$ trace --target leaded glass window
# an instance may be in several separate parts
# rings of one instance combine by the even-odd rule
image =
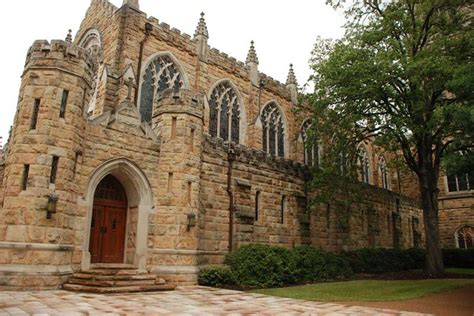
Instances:
[[[386,189],[390,189],[389,180],[389,173],[385,159],[382,155],[379,160],[379,173],[380,171],[381,184],[382,188]]]
[[[285,149],[284,141],[285,135],[285,128],[283,120],[282,113],[274,102],[270,102],[272,103],[267,104],[262,111],[261,117],[262,127],[262,142],[263,150],[271,155],[284,157]]]
[[[370,183],[370,166],[369,157],[366,149],[362,147],[359,150],[359,159],[358,161],[360,173],[360,180],[365,183]]]
[[[455,236],[457,240],[458,248],[469,249],[469,248],[473,248],[474,240],[473,241],[474,235],[474,228],[471,226],[464,226],[458,230]]]
[[[151,121],[153,112],[153,102],[155,98],[167,89],[179,90],[184,84],[183,77],[178,68],[169,55],[163,55],[157,57],[152,61],[150,63],[144,72],[142,79],[140,101],[140,112],[142,117],[142,121],[149,122]]]
[[[212,90],[209,101],[210,113],[210,121],[209,132],[212,137],[217,137],[221,138],[225,141],[231,140],[232,142],[239,143],[240,137],[240,120],[241,116],[239,99],[235,90],[227,80],[219,84]]]
[[[310,135],[311,121],[309,120],[305,120],[302,126],[301,133],[304,145],[304,161],[306,165],[311,166],[318,166],[320,162],[320,151],[319,142],[317,138],[310,139]]]
[[[474,190],[474,172],[470,172],[462,175],[454,175],[448,174],[447,177],[448,188],[448,192],[458,192]]]

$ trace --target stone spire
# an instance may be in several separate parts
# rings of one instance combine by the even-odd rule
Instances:
[[[257,55],[255,49],[254,45],[254,41],[251,41],[251,43],[246,60],[246,65],[249,71],[249,78],[251,82],[254,86],[259,87],[259,80],[258,65],[259,63]]]
[[[248,54],[246,60],[246,64],[249,65],[250,63],[254,63],[257,65],[259,64],[258,57],[257,57],[254,45],[254,41],[251,41],[251,46],[250,46]]]
[[[132,8],[139,10],[139,0],[123,0],[123,6],[127,5]]]
[[[290,66],[287,78],[286,85],[297,85],[297,82],[295,74],[293,68],[293,64],[290,64]]]
[[[209,37],[209,35],[206,23],[204,17],[204,12],[201,12],[200,17],[196,30],[194,34],[194,38],[196,38],[199,36],[205,37],[207,40]]]
[[[209,36],[206,23],[204,17],[204,12],[201,12],[200,18],[194,35],[194,39],[197,41],[196,50],[199,60],[206,62],[207,61],[208,53],[209,48],[207,43]]]
[[[72,31],[70,28],[68,31],[67,37],[66,35],[65,41],[68,43],[72,43]]]
[[[287,88],[290,92],[292,102],[296,105],[297,104],[298,92],[298,86],[295,74],[293,68],[293,64],[290,64],[290,66],[286,83]]]

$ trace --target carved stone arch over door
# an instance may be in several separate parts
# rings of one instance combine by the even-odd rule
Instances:
[[[103,163],[92,172],[86,185],[84,195],[80,202],[87,210],[86,219],[84,224],[81,267],[84,271],[90,268],[92,256],[90,246],[91,229],[94,211],[95,199],[97,189],[102,190],[100,186],[101,181],[112,175],[122,186],[126,196],[127,214],[136,219],[132,222],[127,220],[126,234],[126,238],[132,238],[133,249],[127,249],[127,243],[126,245],[124,262],[132,264],[141,269],[145,269],[146,265],[146,259],[148,228],[148,217],[152,212],[154,205],[151,186],[145,175],[137,165],[131,161],[125,158],[114,158]],[[100,193],[97,197],[110,195],[112,194],[119,204],[123,202],[122,193],[116,193],[121,191],[116,189],[108,193]],[[109,199],[108,203],[113,199]]]

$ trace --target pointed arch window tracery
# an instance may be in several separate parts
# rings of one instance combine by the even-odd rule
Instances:
[[[455,237],[457,241],[457,244],[458,248],[466,249],[473,248],[474,246],[474,227],[467,225],[462,227],[456,232]]]
[[[310,139],[310,131],[312,124],[309,119],[303,122],[301,130],[301,133],[304,145],[304,161],[306,165],[311,166],[319,166],[320,162],[320,151],[319,140],[316,138]]]
[[[169,89],[178,90],[184,86],[183,76],[177,66],[169,55],[159,55],[151,61],[142,75],[142,79],[140,99],[140,112],[142,117],[142,121],[147,122],[151,121],[153,113],[153,107],[154,99],[161,94],[164,90]]]
[[[240,104],[237,92],[227,80],[218,84],[212,91],[209,98],[210,120],[209,132],[211,136],[221,138],[225,141],[231,141],[236,143],[240,143],[240,125],[241,115]]]
[[[379,169],[381,181],[381,184],[382,188],[387,189],[387,190],[390,189],[389,178],[389,172],[388,170],[386,161],[384,157],[382,155],[379,160]]]
[[[262,144],[263,150],[271,155],[277,156],[284,157],[285,153],[285,128],[283,120],[283,116],[279,108],[274,102],[269,102],[263,109],[261,114],[262,130]]]
[[[370,165],[369,156],[367,151],[362,145],[359,149],[359,155],[358,164],[359,166],[360,180],[365,183],[370,184]]]

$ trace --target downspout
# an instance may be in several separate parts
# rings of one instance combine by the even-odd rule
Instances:
[[[233,229],[234,201],[234,195],[232,189],[232,169],[233,163],[235,160],[235,155],[232,149],[230,148],[229,149],[228,154],[228,158],[227,185],[227,192],[229,196],[229,246],[228,244],[229,253],[232,252],[233,248]]]
[[[138,106],[138,90],[140,81],[142,64],[143,60],[144,47],[146,42],[148,38],[151,33],[153,27],[152,24],[147,22],[146,24],[145,22],[145,36],[143,40],[140,43],[139,57],[138,62],[137,79],[134,98],[134,103],[137,108]]]

